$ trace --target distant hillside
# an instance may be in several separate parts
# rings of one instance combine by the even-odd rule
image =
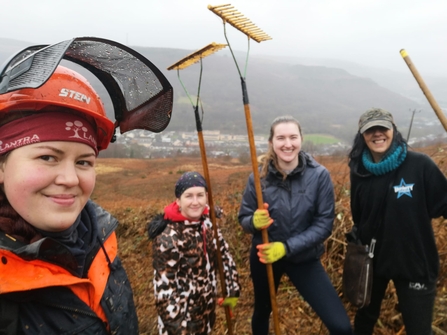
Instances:
[[[407,110],[420,107],[419,103],[380,86],[370,79],[355,76],[342,69],[319,66],[308,66],[286,63],[249,56],[246,80],[253,123],[255,132],[267,133],[271,121],[276,115],[291,114],[297,117],[303,125],[304,133],[328,133],[351,142],[356,127],[359,115],[365,110],[371,107],[380,107],[393,111],[397,121],[407,125],[410,115]],[[223,51],[203,59],[203,76],[201,86],[201,96],[205,112],[204,128],[236,132],[246,132],[240,80],[234,61],[228,51]],[[192,106],[185,98],[185,93],[179,82],[176,71],[166,71],[166,68],[193,51],[189,50],[142,48],[136,47],[138,51],[147,57],[162,70],[175,88],[176,102],[171,129],[184,129],[188,124],[192,131],[195,126],[193,121]],[[180,72],[180,78],[191,95],[197,93],[200,64],[195,64]],[[244,54],[238,54],[240,71],[244,71]]]
[[[394,71],[366,66],[355,63],[331,59],[314,59],[290,57],[284,57],[276,58],[264,56],[265,58],[292,64],[298,63],[303,65],[312,66],[323,66],[346,69],[351,74],[362,77],[371,79],[381,86],[389,89],[411,99],[415,100],[424,105],[428,105],[427,100],[411,72],[402,59],[402,66],[399,71]],[[428,75],[420,73],[431,92],[435,96],[438,104],[447,111],[447,77],[443,76],[438,76]],[[397,52],[396,57],[401,58]]]
[[[252,118],[255,133],[267,134],[271,120],[278,115],[291,114],[298,118],[302,124],[304,133],[328,133],[350,143],[355,132],[359,115],[365,110],[371,107],[381,107],[392,111],[398,124],[407,125],[411,116],[409,109],[418,109],[422,106],[417,102],[382,86],[368,78],[354,75],[343,69],[334,67],[301,65],[297,62],[268,59],[263,57],[249,56],[246,80]],[[203,129],[208,130],[218,129],[224,132],[239,133],[246,133],[245,119],[240,78],[229,50],[226,49],[203,59],[203,74],[200,93],[204,112]],[[168,130],[195,130],[193,108],[184,91],[177,76],[177,71],[167,71],[167,67],[196,50],[133,47],[156,65],[166,76],[174,88],[175,102],[172,118]],[[200,70],[200,64],[195,64],[180,72],[180,77],[195,104]],[[0,64],[14,52],[19,50],[30,43],[0,39]],[[241,73],[245,71],[245,53],[236,53]]]

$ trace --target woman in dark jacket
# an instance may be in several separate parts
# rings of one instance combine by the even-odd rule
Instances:
[[[250,258],[251,276],[253,282],[255,299],[252,321],[253,335],[268,335],[271,307],[265,263],[272,263],[276,289],[278,288],[282,275],[286,274],[303,297],[317,313],[332,335],[352,334],[350,321],[342,304],[320,261],[320,257],[324,252],[323,242],[329,237],[332,231],[334,216],[334,200],[333,187],[328,171],[310,156],[301,150],[302,138],[301,127],[297,120],[290,116],[281,116],[274,120],[270,129],[269,149],[263,161],[260,174],[263,199],[265,203],[265,209],[258,209],[253,174],[250,175],[243,197],[239,215],[239,221],[244,230],[253,235]],[[261,229],[267,229],[270,243],[262,244]]]
[[[370,245],[373,237],[376,241],[374,256],[372,296],[369,306],[359,309],[355,317],[354,327],[356,335],[371,335],[380,313],[381,303],[390,280],[393,281],[399,301],[399,305],[407,335],[432,335],[431,326],[437,279],[439,272],[439,259],[431,222],[432,217],[447,217],[447,179],[432,160],[426,155],[408,150],[406,142],[395,126],[391,113],[380,108],[373,108],[361,115],[359,122],[359,128],[350,154],[351,206],[354,228],[363,244]]]
[[[158,327],[160,335],[203,335],[210,334],[216,318],[215,309],[218,302],[217,295],[217,244],[209,214],[209,209],[207,203],[207,186],[203,177],[197,172],[186,172],[178,180],[175,187],[176,200],[166,207],[163,214],[157,216],[149,225],[149,236],[153,241],[154,292],[158,314]],[[235,308],[240,292],[238,273],[227,244],[218,228],[218,233],[227,295],[221,304]]]
[[[138,322],[130,283],[117,255],[117,240],[115,232],[118,222],[109,214],[89,200],[95,185],[95,168],[98,152],[106,148],[114,133],[114,123],[108,119],[99,97],[83,76],[59,65],[54,73],[43,85],[36,88],[21,89],[0,95],[0,334],[24,334],[118,334],[127,335],[138,334]],[[62,97],[61,91],[74,92],[72,97]]]

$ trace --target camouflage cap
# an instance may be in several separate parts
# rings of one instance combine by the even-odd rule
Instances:
[[[378,108],[373,108],[368,110],[362,114],[359,120],[359,131],[361,135],[368,129],[375,126],[381,126],[392,130],[394,122],[392,114],[385,110]]]

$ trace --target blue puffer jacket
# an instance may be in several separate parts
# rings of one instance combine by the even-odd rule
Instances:
[[[324,252],[323,242],[329,237],[332,231],[334,216],[334,199],[333,186],[328,170],[307,154],[300,151],[299,158],[299,165],[289,174],[285,180],[272,164],[270,164],[268,175],[261,180],[261,184],[264,203],[268,203],[270,216],[275,222],[268,228],[269,242],[275,242],[279,241],[286,244],[286,259],[295,263],[306,261],[319,258]],[[257,207],[256,193],[253,172],[249,177],[242,201],[239,213],[239,221],[245,232],[253,234],[252,247],[262,243],[261,231],[255,229],[253,223],[253,214]]]

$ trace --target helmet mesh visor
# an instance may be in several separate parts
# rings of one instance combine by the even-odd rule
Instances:
[[[116,42],[98,38],[88,37],[81,37],[48,46],[43,45],[30,47],[13,57],[4,70],[0,72],[0,94],[24,88],[36,88],[44,84],[53,73],[63,58],[81,65],[97,76],[107,89],[114,107],[115,117],[118,122],[121,133],[136,129],[142,129],[159,132],[165,129],[170,121],[173,102],[173,92],[172,87],[162,73],[147,59],[133,50]]]

